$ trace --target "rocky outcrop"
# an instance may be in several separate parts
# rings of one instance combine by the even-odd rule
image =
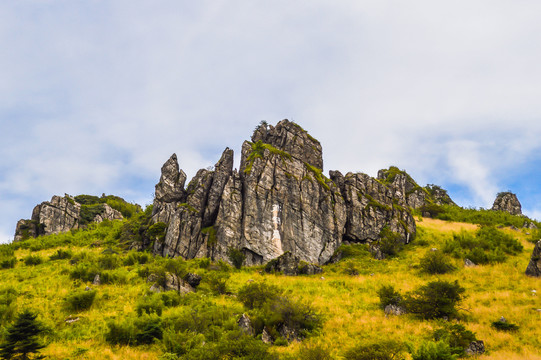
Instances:
[[[331,172],[330,180],[323,173],[322,145],[298,125],[286,119],[273,126],[263,123],[256,129],[251,139],[243,143],[239,171],[233,169],[233,151],[227,148],[213,170],[200,170],[184,190],[182,186],[185,178],[174,154],[162,167],[162,174],[156,189],[152,221],[168,223],[165,239],[154,242],[154,253],[187,258],[206,257],[228,261],[228,251],[232,248],[243,250],[246,265],[262,264],[286,254],[302,264],[322,264],[327,262],[344,239],[359,242],[377,241],[384,227],[398,234],[406,244],[415,232],[415,224],[404,195],[407,191],[395,185],[383,183],[364,174],[348,174],[344,177],[338,172]]]
[[[541,277],[541,240],[539,240],[536,244],[532,253],[532,255],[529,263],[526,270],[526,275],[536,277]]]
[[[20,220],[17,224],[14,241],[18,241],[37,236],[63,233],[73,229],[77,229],[89,222],[101,222],[105,220],[115,220],[123,218],[122,214],[105,203],[93,205],[82,205],[69,195],[62,196],[53,196],[51,201],[41,203],[33,209],[31,220]]]
[[[392,232],[400,234],[404,243],[408,243],[416,230],[415,222],[406,202],[403,189],[392,184],[389,186],[365,174],[359,173],[355,174],[349,173],[344,176],[336,171],[332,171],[330,175],[332,180],[341,185],[341,192],[346,202],[347,220],[345,227],[344,239],[351,242],[373,242],[379,239],[384,228],[388,228]]]
[[[265,269],[266,273],[281,273],[285,275],[312,275],[322,273],[322,269],[318,266],[313,264],[307,263],[301,260],[297,257],[293,255],[289,252],[287,252],[275,259],[273,259],[266,264]]]
[[[502,192],[497,195],[491,210],[498,211],[504,211],[509,213],[512,215],[522,215],[521,205],[516,195],[510,192]]]
[[[413,209],[417,209],[429,204],[444,205],[456,205],[449,196],[446,190],[436,185],[430,184],[424,187],[419,186],[411,176],[404,171],[392,165],[389,169],[383,169],[378,171],[377,180],[386,185],[390,186],[395,189],[395,196],[401,198],[403,202]]]

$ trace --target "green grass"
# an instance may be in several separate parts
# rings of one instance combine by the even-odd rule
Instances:
[[[502,261],[465,269],[462,259],[449,259],[456,270],[450,273],[434,275],[420,271],[421,260],[431,248],[441,249],[461,231],[467,231],[474,237],[476,226],[423,218],[417,224],[417,238],[394,257],[381,261],[374,260],[364,245],[341,246],[345,258],[337,263],[324,266],[322,275],[290,277],[263,273],[261,267],[236,269],[221,265],[210,265],[208,260],[197,259],[186,262],[187,270],[201,275],[203,280],[196,293],[171,300],[148,294],[147,274],[165,265],[166,259],[149,255],[139,262],[139,253],[129,252],[119,240],[119,232],[129,223],[116,221],[65,234],[46,236],[0,247],[0,255],[16,258],[15,267],[0,269],[0,320],[4,328],[14,319],[14,315],[26,309],[39,313],[38,319],[49,329],[42,339],[48,346],[41,352],[50,358],[119,359],[158,359],[166,353],[174,350],[174,344],[181,343],[202,353],[207,343],[212,354],[222,348],[229,352],[234,337],[246,350],[266,352],[284,359],[300,358],[309,349],[327,349],[332,359],[343,359],[347,352],[375,339],[392,339],[414,350],[431,339],[434,331],[442,327],[441,320],[423,320],[411,314],[386,317],[380,306],[378,291],[383,285],[392,286],[403,295],[436,280],[452,282],[457,281],[465,288],[465,299],[459,304],[458,321],[485,343],[488,352],[479,359],[541,359],[538,350],[541,346],[541,312],[541,298],[532,294],[532,289],[539,291],[540,280],[523,275],[534,245],[528,241],[526,231],[500,230],[520,242],[523,250],[510,253]],[[237,295],[247,284],[262,283],[286,296],[297,304],[307,303],[320,315],[323,323],[301,342],[259,348],[259,344],[236,333],[236,320],[243,312],[258,311],[263,318],[270,317],[268,310],[250,310],[241,303]],[[111,345],[106,339],[111,323],[129,326],[140,326],[133,336],[138,345],[128,346]],[[109,274],[110,281],[97,286],[91,284],[91,276],[80,278],[70,276],[74,270],[83,266],[97,268],[101,274]],[[67,305],[66,300],[83,293],[87,285],[96,292],[91,306],[74,310]],[[212,276],[228,273],[225,295],[212,291]],[[137,307],[149,303],[162,309],[161,321],[155,320],[157,313],[138,315]],[[497,330],[491,324],[502,316],[519,328],[510,332]],[[145,336],[159,324],[163,324],[163,340]],[[23,260],[31,255],[40,257],[44,262],[26,266]],[[59,250],[69,252],[72,256],[59,256]],[[112,270],[102,269],[111,263],[115,264]],[[105,261],[105,256],[113,257],[118,261]],[[347,274],[354,267],[359,275]],[[70,324],[64,320],[79,319]]]

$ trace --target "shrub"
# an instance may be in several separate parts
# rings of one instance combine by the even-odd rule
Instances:
[[[371,342],[360,344],[348,350],[345,354],[344,358],[347,360],[387,360],[400,359],[402,354],[405,352],[406,348],[404,344],[400,342],[392,340],[382,340],[384,341]]]
[[[431,341],[422,343],[418,349],[412,354],[412,360],[457,360],[457,355],[452,354],[450,346],[446,342],[442,341],[434,342]]]
[[[237,299],[243,303],[248,309],[261,308],[266,302],[275,300],[282,295],[281,290],[277,287],[273,285],[269,285],[263,282],[252,282],[242,287],[238,292]]]
[[[310,345],[303,344],[296,355],[294,359],[301,360],[333,360],[334,358],[332,357],[329,349],[320,345]]]
[[[451,264],[449,260],[442,252],[438,251],[428,251],[425,255],[420,261],[420,265],[421,271],[425,272],[429,274],[444,274],[455,270],[455,267]]]
[[[234,267],[237,269],[240,269],[244,263],[246,257],[242,251],[238,249],[232,248],[230,248],[227,254]]]
[[[67,305],[70,310],[77,311],[88,310],[92,305],[96,295],[97,291],[95,290],[91,290],[87,291],[83,290],[78,290],[67,296],[65,300]]]
[[[380,307],[384,310],[386,306],[391,305],[399,306],[402,302],[402,297],[399,292],[395,290],[393,286],[389,285],[384,285],[377,292],[380,299]]]
[[[287,327],[291,333],[301,338],[308,335],[312,331],[319,327],[322,322],[321,316],[314,311],[311,306],[306,303],[294,301],[284,297],[280,297],[271,301],[267,301],[259,312],[259,315],[254,322],[254,327],[257,332],[261,332],[265,326],[275,332],[282,326]],[[279,336],[273,336],[276,338]]]
[[[230,276],[230,274],[221,272],[214,272],[208,276],[208,280],[209,286],[212,292],[219,295],[221,294],[225,294],[227,291],[227,282]]]
[[[5,258],[0,260],[0,268],[5,269],[14,268],[17,261],[16,257],[12,256],[14,257]]]
[[[167,224],[166,224],[162,222],[157,222],[149,227],[147,233],[148,236],[152,239],[157,239],[161,240],[165,239],[166,232],[167,228]]]
[[[414,292],[407,295],[404,301],[407,311],[420,316],[425,319],[444,318],[456,317],[458,313],[456,307],[458,303],[462,300],[465,289],[459,285],[457,281],[453,283],[445,281],[433,281],[421,287]]]
[[[447,324],[443,327],[438,329],[433,332],[433,336],[435,341],[443,341],[449,344],[451,353],[460,357],[466,355],[465,351],[469,346],[472,342],[477,340],[474,333],[466,329],[463,325],[459,324],[455,324],[449,325]]]
[[[120,266],[120,262],[118,256],[114,254],[104,254],[98,258],[98,266],[102,269],[107,270],[111,270],[115,269]]]
[[[139,317],[145,314],[149,315],[153,313],[161,317],[163,311],[164,303],[159,295],[150,295],[142,298],[138,300],[136,307],[136,312]]]
[[[378,241],[378,245],[381,252],[386,255],[391,257],[397,255],[399,251],[403,248],[404,244],[403,243],[401,234],[393,232],[386,226],[381,231],[379,235],[381,237]]]
[[[107,322],[108,330],[105,336],[106,341],[111,344],[116,345],[130,345],[136,343],[136,330],[135,326],[133,322],[128,320],[124,320],[123,322],[119,322],[111,321]]]
[[[28,256],[24,258],[24,261],[25,265],[30,266],[38,265],[42,263],[43,263],[43,259],[38,255],[28,255]]]
[[[51,261],[52,260],[69,259],[72,257],[72,252],[69,250],[58,249],[54,254],[49,257]]]
[[[443,248],[444,253],[448,253],[457,258],[467,258],[477,264],[482,264],[502,262],[506,259],[508,255],[515,255],[521,253],[523,248],[519,241],[507,234],[500,231],[493,227],[483,227],[474,234],[465,231],[453,235],[453,239],[446,242]]]
[[[136,342],[138,345],[143,344],[152,344],[156,339],[161,340],[163,336],[163,332],[162,321],[158,316],[145,316],[135,321],[135,325],[137,330],[135,336]]]
[[[519,326],[515,324],[507,322],[505,319],[501,319],[493,322],[492,321],[491,326],[498,330],[505,331],[517,331],[519,328]]]

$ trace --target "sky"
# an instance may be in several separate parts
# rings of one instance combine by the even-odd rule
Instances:
[[[448,190],[451,197],[461,206],[490,208],[498,192],[509,190],[517,194],[526,215],[541,220],[541,150],[541,37],[541,2],[521,0],[433,1],[294,0],[164,1],[115,0],[107,1],[20,0],[0,3],[0,242],[12,241],[17,220],[31,217],[33,207],[57,194],[113,194],[144,206],[151,203],[162,165],[173,152],[190,179],[198,169],[214,165],[226,147],[233,148],[238,167],[242,142],[250,138],[254,128],[263,120],[273,124],[286,118],[299,124],[322,143],[325,171],[363,172],[376,177],[377,170],[394,165],[407,171],[420,184],[437,184]]]

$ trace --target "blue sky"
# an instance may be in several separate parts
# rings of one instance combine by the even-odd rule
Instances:
[[[298,122],[323,144],[325,170],[360,171],[375,176],[378,169],[395,165],[409,172],[420,184],[433,183],[448,189],[452,198],[462,206],[490,207],[497,191],[516,191],[527,215],[541,220],[540,154],[541,122],[541,24],[538,20],[541,4],[536,1],[346,1],[136,1],[30,1],[0,2],[0,134],[0,243],[11,240],[18,219],[30,217],[33,206],[58,194],[114,194],[144,205],[149,204],[164,161],[175,151],[188,176],[217,162],[225,146],[234,148],[238,165],[240,146],[262,119],[274,124],[285,117]]]

